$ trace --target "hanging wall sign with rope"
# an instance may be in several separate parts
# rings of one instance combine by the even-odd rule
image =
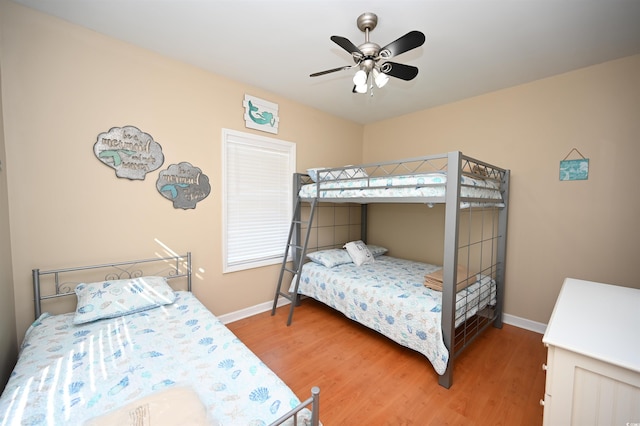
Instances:
[[[577,148],[573,148],[565,157],[564,159],[560,161],[560,170],[559,177],[560,181],[588,180],[589,170],[589,159],[584,157]],[[570,156],[575,153],[581,158],[575,159],[569,159]]]

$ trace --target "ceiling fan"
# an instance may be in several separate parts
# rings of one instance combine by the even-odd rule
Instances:
[[[411,31],[403,36],[381,48],[378,44],[369,41],[369,33],[377,26],[378,18],[375,13],[364,13],[357,18],[357,27],[365,33],[365,42],[359,46],[355,46],[352,42],[341,36],[331,36],[331,40],[352,55],[355,64],[326,70],[311,74],[310,78],[348,69],[359,68],[353,79],[354,84],[353,93],[366,93],[369,87],[373,90],[373,83],[380,89],[388,82],[390,76],[408,81],[416,77],[419,68],[412,66],[389,61],[387,60],[393,57],[399,55],[422,45],[425,41],[425,35],[419,31]],[[380,60],[386,61],[379,65]],[[370,87],[368,82],[371,77]]]

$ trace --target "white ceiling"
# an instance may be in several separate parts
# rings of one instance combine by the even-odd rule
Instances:
[[[364,124],[421,110],[618,58],[640,53],[640,0],[395,0],[389,1],[309,0],[13,0],[108,35],[347,119]],[[412,30],[422,31],[426,36],[426,44],[391,60],[419,67],[418,77],[408,82],[392,78],[386,87],[374,91],[374,96],[352,93],[353,69],[312,78],[308,74],[353,63],[350,55],[330,40],[330,35],[340,35],[359,45],[364,42],[364,34],[356,27],[356,18],[364,12],[373,12],[379,16],[378,26],[371,33],[369,40],[383,46]]]

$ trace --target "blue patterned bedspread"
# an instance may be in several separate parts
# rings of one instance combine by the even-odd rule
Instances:
[[[363,178],[344,180],[325,180],[315,184],[304,185],[301,189],[299,194],[301,198],[316,198],[319,189],[321,198],[408,198],[412,197],[427,198],[431,197],[436,198],[445,196],[446,190],[447,175],[443,172],[434,173]],[[503,207],[502,198],[499,185],[496,181],[475,179],[464,175],[461,178],[461,196],[466,197],[487,199],[493,205]],[[478,203],[469,203],[463,202],[460,207],[466,207],[478,205]]]
[[[385,256],[378,256],[374,263],[356,266],[353,262],[329,268],[311,261],[304,265],[300,278],[299,293],[309,296],[328,305],[341,312],[347,317],[379,332],[400,344],[419,352],[427,357],[439,375],[445,372],[449,357],[449,353],[443,341],[441,322],[442,293],[425,287],[424,276],[442,267],[433,265]],[[457,293],[456,312],[456,326],[489,304],[495,304],[495,281],[485,276],[477,275],[477,282]]]
[[[178,297],[173,304],[122,317],[79,325],[72,325],[73,313],[55,316],[44,314],[29,328],[22,347],[20,357],[0,400],[0,425],[74,425],[171,386],[186,385],[196,391],[215,425],[267,425],[300,403],[296,395],[227,328],[189,292],[177,292]],[[309,411],[298,418],[309,418]]]

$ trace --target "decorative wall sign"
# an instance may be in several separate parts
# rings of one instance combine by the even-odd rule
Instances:
[[[162,196],[172,201],[174,208],[190,209],[194,209],[197,203],[208,196],[211,190],[208,177],[198,168],[193,166],[187,162],[180,162],[182,163],[170,165],[166,170],[160,171],[156,186]]]
[[[589,166],[589,159],[586,158],[574,147],[565,158],[560,161],[560,173],[559,177],[561,181],[584,180],[588,180]],[[568,160],[568,158],[574,151],[582,158],[579,159]]]
[[[245,109],[244,118],[246,127],[276,134],[278,133],[278,125],[279,121],[278,112],[278,104],[267,101],[245,94],[243,105]]]
[[[164,163],[164,157],[161,146],[148,134],[141,131],[136,127],[132,126],[112,127],[108,132],[100,133],[94,146],[94,153],[101,162],[115,170],[117,177],[135,180],[144,180],[146,174],[159,168]]]

